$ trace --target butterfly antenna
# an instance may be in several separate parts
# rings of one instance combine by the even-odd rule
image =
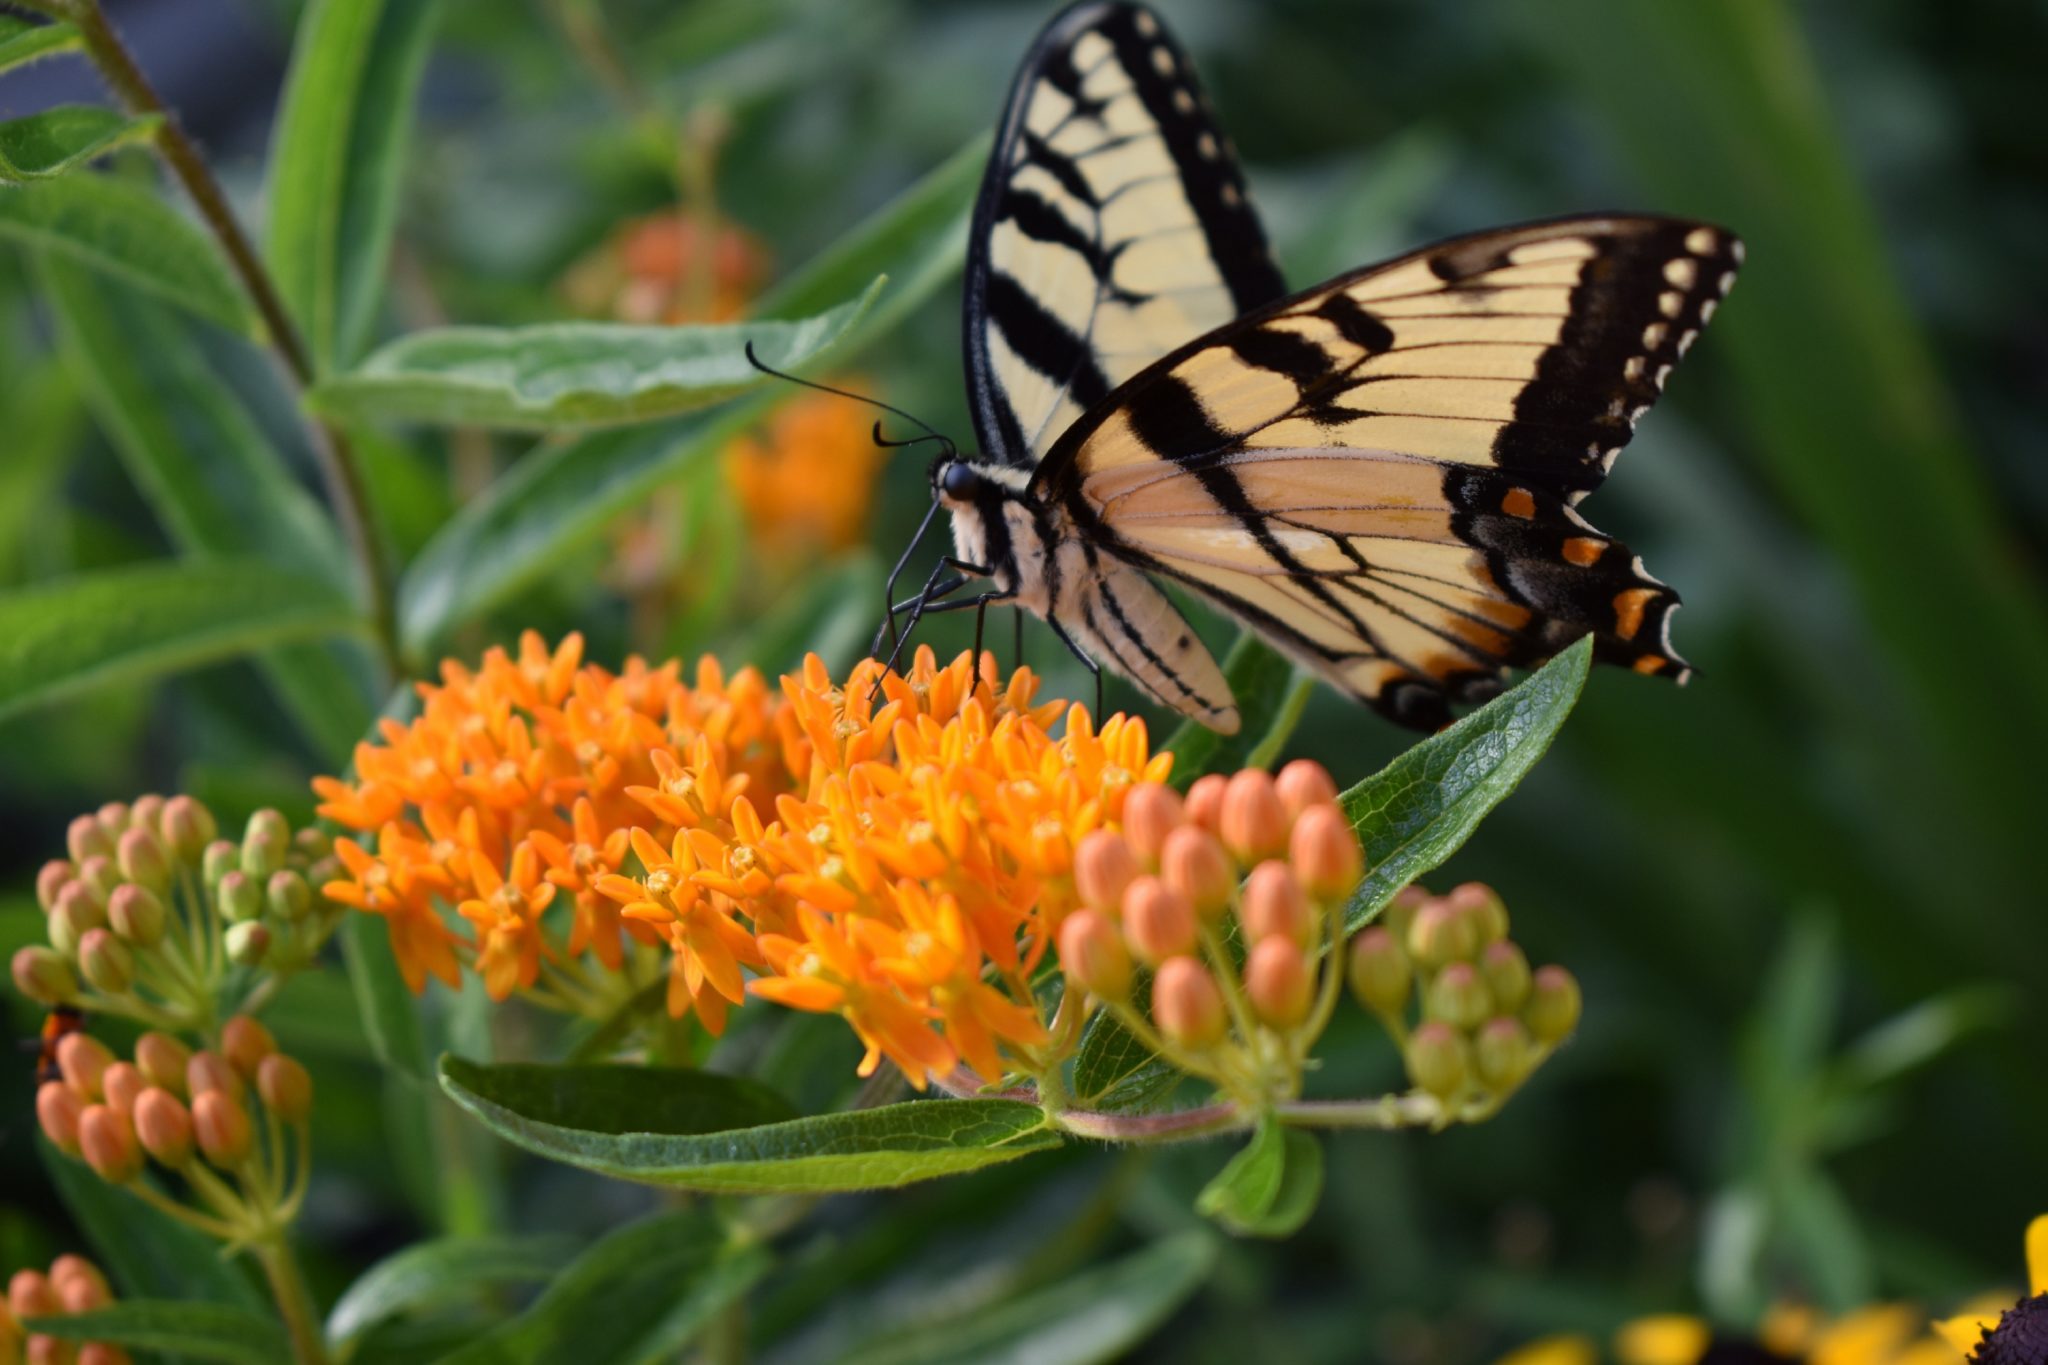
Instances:
[[[890,441],[882,438],[879,421],[875,424],[874,437],[877,444],[886,448],[917,444],[926,440],[937,440],[949,455],[958,451],[950,439],[910,413],[875,398],[802,378],[768,365],[757,357],[752,340],[744,343],[744,353],[749,364],[759,372],[811,389],[873,406],[909,422],[923,431],[926,435],[907,441]]]

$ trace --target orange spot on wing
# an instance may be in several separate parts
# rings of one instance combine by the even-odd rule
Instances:
[[[1528,519],[1534,517],[1536,506],[1532,495],[1527,489],[1513,488],[1502,498],[1501,509],[1505,514],[1522,519]]]
[[[1668,662],[1664,657],[1652,654],[1645,654],[1637,658],[1632,665],[1634,671],[1647,675],[1651,675],[1661,672]]]
[[[1585,537],[1573,537],[1565,541],[1562,549],[1563,557],[1572,564],[1583,567],[1593,565],[1605,551],[1607,542],[1598,539]]]
[[[1652,588],[1631,588],[1617,594],[1612,603],[1616,620],[1615,629],[1618,636],[1625,640],[1633,639],[1641,627],[1646,605],[1657,595],[1657,590]]]

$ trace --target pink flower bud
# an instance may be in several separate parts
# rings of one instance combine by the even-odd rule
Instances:
[[[125,803],[118,801],[110,801],[105,803],[94,813],[94,817],[110,838],[116,838],[128,827],[130,807]]]
[[[311,891],[304,877],[289,868],[272,873],[265,886],[265,903],[271,915],[288,924],[300,920],[310,911],[312,904]]]
[[[1473,1030],[1492,1013],[1494,1006],[1474,966],[1468,962],[1454,962],[1442,968],[1430,983],[1425,1000],[1425,1012],[1430,1018],[1443,1021],[1461,1030]]]
[[[134,1121],[138,1138],[143,1148],[156,1160],[169,1169],[181,1168],[190,1158],[194,1140],[193,1119],[186,1107],[168,1090],[152,1086],[141,1093],[135,1102]]]
[[[80,1257],[68,1256],[53,1264],[51,1278],[66,1314],[75,1315],[106,1307],[112,1302],[112,1296],[105,1280]]]
[[[138,1039],[135,1049],[136,1065],[149,1083],[179,1096],[187,1094],[187,1069],[193,1057],[191,1049],[173,1036],[152,1030]]]
[[[1481,955],[1479,966],[1481,977],[1499,1009],[1509,1013],[1519,1011],[1527,1000],[1531,985],[1531,971],[1522,950],[1511,941],[1498,941],[1488,945]]]
[[[1086,836],[1075,850],[1075,882],[1082,901],[1092,908],[1114,914],[1119,906],[1125,889],[1139,872],[1137,859],[1126,836],[1112,831],[1099,829]]]
[[[1355,997],[1369,1009],[1381,1014],[1399,1016],[1406,1007],[1413,985],[1413,968],[1399,942],[1390,930],[1376,924],[1354,936],[1349,947],[1347,970],[1349,983]]]
[[[244,923],[256,920],[261,914],[263,906],[262,890],[258,882],[250,875],[238,869],[226,873],[220,880],[216,893],[220,914],[231,923]]]
[[[115,888],[121,883],[121,876],[113,858],[108,855],[96,855],[83,861],[79,866],[78,881],[90,889],[95,900],[103,907]]]
[[[1580,987],[1571,973],[1561,966],[1551,965],[1539,969],[1533,974],[1529,998],[1521,1014],[1531,1033],[1540,1043],[1557,1043],[1576,1029],[1582,1010]]]
[[[1085,908],[1068,915],[1061,925],[1058,937],[1058,948],[1062,967],[1070,978],[1090,993],[1105,1001],[1121,1001],[1129,996],[1133,971],[1130,956],[1114,923],[1101,911]]]
[[[257,920],[243,923],[230,924],[224,934],[224,946],[231,961],[243,966],[253,967],[262,965],[268,956],[274,938],[268,926]]]
[[[1420,909],[1433,899],[1425,889],[1415,884],[1411,884],[1398,891],[1381,913],[1379,920],[1403,945],[1407,942],[1409,931]]]
[[[189,863],[198,861],[218,833],[217,823],[208,808],[189,795],[179,795],[170,799],[164,806],[160,823],[164,838],[174,854],[181,861]]]
[[[1467,882],[1455,888],[1444,897],[1455,911],[1472,918],[1481,946],[1506,939],[1509,928],[1508,915],[1502,899],[1489,887],[1479,882]]]
[[[1194,952],[1198,928],[1194,909],[1185,895],[1156,876],[1146,875],[1132,881],[1125,893],[1122,909],[1122,920],[1126,937],[1136,955],[1148,965],[1156,965],[1169,957]]]
[[[1262,859],[1279,855],[1285,851],[1288,835],[1288,818],[1271,777],[1258,769],[1245,769],[1229,777],[1220,814],[1219,834],[1241,865],[1250,865]]]
[[[124,1114],[132,1114],[135,1102],[148,1083],[136,1066],[127,1061],[115,1061],[104,1070],[101,1080],[102,1095],[109,1106]]]
[[[1469,916],[1458,912],[1446,901],[1437,899],[1423,906],[1416,914],[1409,931],[1407,946],[1412,957],[1426,969],[1435,970],[1451,962],[1470,960],[1478,951],[1478,923]]]
[[[155,833],[148,828],[137,827],[126,830],[119,837],[117,848],[117,864],[122,874],[128,881],[158,889],[168,886],[171,870],[169,856]]]
[[[273,809],[263,809],[253,814],[247,824],[241,851],[241,867],[254,878],[263,879],[283,867],[290,845],[290,829],[282,814]]]
[[[111,855],[114,851],[113,839],[93,815],[79,815],[71,821],[67,831],[67,847],[72,863],[81,865],[90,857]]]
[[[1237,882],[1236,871],[1218,839],[1204,827],[1190,824],[1177,827],[1169,833],[1162,850],[1161,879],[1185,896],[1202,919],[1213,921],[1228,907]]]
[[[213,1091],[222,1092],[239,1102],[244,1092],[244,1083],[239,1075],[226,1059],[213,1051],[203,1050],[192,1054],[186,1069],[187,1087],[195,1102],[202,1094]]]
[[[144,828],[161,837],[161,819],[167,803],[162,794],[150,793],[138,797],[129,807],[128,822],[130,827]]]
[[[1187,791],[1184,806],[1184,819],[1198,825],[1212,833],[1219,833],[1221,828],[1221,814],[1228,780],[1224,775],[1212,773],[1196,780]]]
[[[18,949],[11,960],[11,974],[15,987],[23,996],[40,1005],[51,1006],[68,1002],[78,995],[78,982],[70,963],[54,949],[37,944]]]
[[[107,926],[105,903],[84,881],[78,880],[66,885],[59,894],[56,906],[46,922],[50,943],[58,952],[68,957],[76,954],[81,940],[90,930]]]
[[[1247,941],[1255,944],[1269,937],[1280,937],[1301,945],[1307,944],[1313,935],[1314,915],[1292,867],[1278,859],[1259,863],[1246,880],[1238,916]]]
[[[1272,935],[1256,942],[1247,957],[1245,971],[1245,988],[1254,1013],[1267,1026],[1284,1031],[1296,1027],[1307,1018],[1312,1001],[1313,983],[1304,952],[1293,940],[1283,935]]]
[[[274,1037],[262,1023],[249,1015],[236,1015],[228,1020],[222,1031],[221,1053],[233,1068],[244,1080],[253,1081],[258,1067],[264,1059],[278,1051]]]
[[[1182,822],[1186,812],[1185,801],[1166,783],[1141,783],[1132,789],[1126,799],[1123,814],[1124,831],[1137,857],[1149,866],[1157,868],[1165,841],[1170,832]]]
[[[52,1282],[44,1273],[30,1268],[22,1268],[10,1277],[8,1288],[8,1306],[17,1318],[53,1316],[62,1311],[61,1301]]]
[[[280,1119],[288,1123],[301,1123],[309,1116],[313,1101],[313,1084],[306,1068],[295,1059],[282,1053],[273,1052],[261,1060],[255,1078],[256,1087],[263,1104]]]
[[[1298,759],[1287,764],[1275,777],[1275,787],[1289,818],[1298,819],[1303,812],[1314,805],[1335,802],[1339,794],[1334,782],[1323,766],[1310,759]]]
[[[108,928],[95,928],[85,933],[79,941],[78,952],[80,973],[93,988],[109,996],[125,996],[133,985],[134,963],[132,954],[127,945]]]
[[[217,1089],[200,1092],[195,1097],[191,1108],[194,1130],[199,1148],[209,1162],[218,1167],[231,1168],[248,1156],[252,1143],[252,1128],[248,1114],[236,1097]]]
[[[83,1032],[72,1032],[60,1039],[56,1047],[56,1059],[64,1081],[88,1101],[100,1099],[104,1072],[115,1060],[111,1051],[96,1039]]]
[[[125,1184],[141,1173],[142,1155],[129,1118],[105,1104],[92,1104],[85,1108],[80,1119],[80,1151],[85,1161],[100,1178],[112,1184]]]
[[[132,1365],[132,1357],[124,1348],[103,1342],[87,1342],[79,1346],[75,1365]]]
[[[229,841],[216,839],[207,844],[201,855],[202,879],[209,890],[216,889],[223,878],[230,872],[239,871],[240,852],[236,845]]]
[[[76,875],[75,867],[67,860],[53,859],[43,865],[37,876],[36,889],[38,904],[46,914],[53,910],[59,893]]]
[[[1489,1020],[1478,1033],[1474,1049],[1477,1073],[1481,1081],[1496,1092],[1511,1090],[1521,1082],[1528,1072],[1531,1046],[1529,1034],[1520,1022],[1512,1018],[1501,1017]]]
[[[145,950],[152,949],[162,941],[167,914],[162,901],[154,892],[139,884],[125,884],[116,888],[108,903],[108,916],[111,927],[123,940]]]
[[[51,1080],[39,1086],[36,1097],[36,1111],[39,1126],[52,1144],[68,1155],[77,1155],[79,1150],[80,1122],[86,1101],[78,1092],[63,1081]]]
[[[1223,1040],[1226,1030],[1225,1008],[1219,989],[1209,971],[1191,956],[1172,957],[1161,964],[1154,978],[1151,1001],[1151,1014],[1164,1035],[1181,1046],[1192,1049],[1205,1049]]]
[[[1348,898],[1357,886],[1364,870],[1364,858],[1357,834],[1339,808],[1333,803],[1317,803],[1306,808],[1296,820],[1290,840],[1290,857],[1310,895],[1327,904]]]
[[[1449,1100],[1463,1090],[1471,1070],[1470,1047],[1464,1035],[1442,1021],[1429,1021],[1418,1027],[1410,1037],[1406,1053],[1406,1063],[1410,1079],[1418,1088],[1443,1100]]]

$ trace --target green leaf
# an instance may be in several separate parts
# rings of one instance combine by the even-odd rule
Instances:
[[[1241,1236],[1284,1237],[1296,1232],[1314,1210],[1322,1189],[1323,1153],[1314,1134],[1286,1128],[1269,1118],[1261,1121],[1252,1139],[1197,1196],[1196,1209]]]
[[[318,373],[349,362],[360,350],[376,315],[394,225],[411,111],[440,9],[437,0],[316,0],[300,20],[270,157],[266,253],[281,293],[302,330]]]
[[[421,1085],[430,1084],[432,1076],[416,1000],[403,979],[389,942],[387,927],[382,917],[366,913],[349,914],[338,931],[349,980],[353,986],[365,1033],[378,1060]]]
[[[1045,1126],[1044,1113],[1034,1105],[1001,1099],[934,1100],[716,1131],[699,1124],[687,1104],[677,1106],[676,1127],[621,1133],[612,1122],[593,1130],[551,1122],[554,1111],[524,1088],[526,1068],[487,1068],[450,1056],[441,1060],[443,1090],[501,1137],[538,1155],[623,1179],[682,1188],[729,1193],[831,1192],[892,1187],[976,1169],[1060,1145],[1060,1137]],[[540,1114],[525,1112],[520,1104],[537,1104]],[[634,1103],[651,1107],[658,1102],[651,1097]],[[501,1074],[516,1084],[499,1086]]]
[[[771,390],[720,409],[637,430],[597,433],[572,442],[537,447],[454,517],[421,553],[400,584],[399,621],[406,650],[423,653],[451,628],[469,621],[542,576],[601,534],[612,518],[755,423],[784,394]],[[833,352],[835,363],[846,363],[926,300],[958,270],[988,141],[977,138],[766,297],[761,313],[770,318],[806,317],[847,297],[880,274],[895,284]]]
[[[1576,702],[1591,664],[1590,636],[1562,652],[1516,686],[1436,735],[1430,736],[1342,795],[1343,809],[1360,832],[1369,871],[1347,910],[1347,928],[1354,929],[1371,920],[1404,886],[1442,863],[1463,844],[1482,819],[1513,790],[1546,750]]]
[[[326,583],[283,575],[251,563],[181,562],[103,571],[0,595],[0,717],[99,685],[134,681],[258,650],[285,641],[317,638],[362,628],[353,608]]]
[[[533,1305],[503,1327],[440,1361],[440,1365],[581,1365],[592,1360],[632,1365],[673,1359],[724,1307],[744,1294],[766,1271],[771,1260],[765,1246],[737,1244],[716,1218],[701,1210],[657,1214],[608,1235],[568,1265]]]
[[[607,1135],[640,1133],[703,1134],[783,1122],[798,1117],[789,1103],[769,1088],[746,1078],[686,1068],[615,1064],[562,1065],[519,1063],[484,1066],[452,1055],[442,1060],[443,1076],[460,1077],[459,1083],[491,1104],[540,1126]]]
[[[817,653],[836,677],[865,655],[880,613],[885,576],[881,562],[871,550],[864,548],[825,565],[800,579],[730,647],[728,657],[747,660],[772,678],[799,668],[807,654]]]
[[[569,1237],[552,1235],[506,1236],[445,1237],[412,1245],[381,1260],[360,1275],[342,1294],[327,1317],[325,1334],[330,1346],[338,1346],[392,1319],[469,1300],[498,1286],[550,1279],[574,1253],[574,1243]]]
[[[201,1301],[263,1311],[267,1302],[238,1262],[222,1258],[218,1244],[125,1191],[101,1180],[80,1161],[64,1156],[40,1136],[36,1141],[47,1177],[120,1295],[131,1298]]]
[[[1184,1074],[1157,1056],[1122,1024],[1113,1012],[1099,1009],[1088,1023],[1074,1061],[1070,1084],[1077,1099],[1090,1107],[1113,1112],[1144,1109],[1165,1095]],[[1133,1003],[1140,1011],[1149,1010],[1150,976],[1145,972],[1135,986]]]
[[[1205,1281],[1215,1262],[1214,1240],[1202,1233],[1184,1233],[993,1308],[978,1310],[971,1318],[928,1325],[845,1356],[843,1365],[942,1365],[946,1362],[976,1362],[980,1365],[1081,1365],[1125,1358]]]
[[[333,524],[283,464],[265,432],[237,396],[203,331],[176,314],[71,262],[42,255],[38,273],[58,324],[65,356],[80,377],[98,420],[173,543],[190,556],[261,560],[276,569],[348,586],[353,582]],[[339,762],[369,724],[368,658],[359,646],[301,646],[272,650],[262,660],[266,676],[325,758]]]
[[[89,105],[64,105],[0,124],[0,185],[21,184],[60,175],[117,149],[152,137],[162,120],[159,115],[130,118],[105,107]]]
[[[450,327],[414,333],[381,348],[350,373],[326,380],[307,396],[314,409],[341,420],[397,420],[514,430],[585,428],[641,423],[713,405],[769,382],[744,356],[749,342],[762,362],[777,369],[798,369],[836,342],[873,302],[885,283],[877,277],[860,296],[807,319],[664,327],[582,322],[540,324],[517,328]]]
[[[270,1365],[290,1358],[291,1346],[281,1326],[270,1314],[226,1304],[156,1300],[127,1300],[91,1312],[26,1319],[26,1331],[76,1341],[95,1341],[235,1365]]]
[[[1235,770],[1248,765],[1254,749],[1279,749],[1299,716],[1299,705],[1288,705],[1296,692],[1293,664],[1249,630],[1242,632],[1223,663],[1224,674],[1240,711],[1241,725],[1237,735],[1224,736],[1191,720],[1183,721],[1164,746],[1174,754],[1171,782],[1183,791],[1204,773]],[[1272,742],[1277,725],[1286,729]]]
[[[35,24],[10,16],[0,15],[0,72],[22,67],[44,58],[77,49],[80,45],[80,38],[74,27],[65,23],[49,23]]]
[[[255,336],[259,328],[252,308],[211,239],[149,189],[106,175],[82,175],[48,181],[0,194],[0,237],[68,259],[246,335]]]

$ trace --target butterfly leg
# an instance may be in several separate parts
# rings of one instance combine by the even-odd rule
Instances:
[[[884,674],[895,669],[904,649],[908,645],[921,618],[929,612],[960,610],[970,606],[985,606],[987,599],[1006,600],[1013,594],[1006,592],[993,592],[977,598],[941,603],[936,601],[965,586],[975,576],[989,576],[990,569],[948,556],[940,560],[918,595],[905,603],[890,606],[890,620],[892,627],[897,612],[907,608],[911,615],[884,666]],[[958,576],[946,583],[939,583],[940,575],[948,568],[962,570]],[[875,694],[880,695],[881,683],[878,677]],[[878,653],[879,633],[876,642]]]
[[[1054,616],[1049,614],[1044,618],[1056,635],[1074,657],[1078,660],[1094,675],[1096,695],[1094,717],[1099,725],[1102,716],[1104,695],[1103,673],[1100,665],[1077,645]]]
[[[1024,663],[1023,637],[1025,612],[1022,607],[1014,607],[1013,612],[1013,654],[1012,667],[1022,667]]]
[[[884,625],[891,639],[892,647],[899,646],[896,627],[896,609],[893,605],[895,587],[903,571],[937,515],[940,504],[935,498],[913,536],[887,578],[884,591],[885,621]],[[875,642],[870,651],[870,656],[879,653],[881,631],[878,630]]]

